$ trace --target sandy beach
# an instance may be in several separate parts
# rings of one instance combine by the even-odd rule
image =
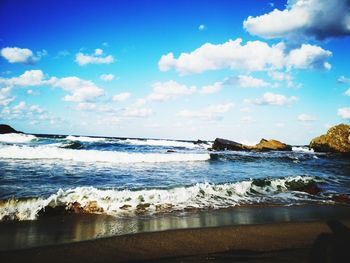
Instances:
[[[328,218],[350,227],[350,210],[348,205],[343,206],[287,207],[273,207],[260,209],[260,221],[256,224],[240,224],[226,225],[207,227],[204,223],[200,225],[192,224],[185,229],[178,225],[179,229],[172,229],[161,231],[155,231],[147,225],[160,225],[166,221],[166,217],[138,222],[144,225],[143,232],[96,238],[89,240],[79,241],[79,236],[74,240],[65,239],[65,243],[60,244],[33,245],[28,248],[9,248],[0,252],[3,262],[65,262],[128,262],[132,261],[167,262],[233,262],[309,262],[316,246],[315,242],[323,233],[332,233]],[[59,243],[61,236],[69,236],[68,232],[73,230],[73,224],[62,217],[56,217],[33,221],[37,224],[46,225],[46,228],[29,228],[33,235],[40,236],[44,241],[46,236],[51,234]],[[80,228],[82,232],[86,231],[91,233],[92,226],[97,230],[100,223],[108,226],[107,220],[100,216],[90,217],[75,217],[69,216],[75,223],[75,228]],[[31,238],[25,230],[31,222],[8,222],[0,225],[2,233],[2,245],[6,234],[5,229],[19,238],[21,233],[28,238]],[[235,215],[259,210],[255,208],[233,209],[226,211],[216,211],[208,213],[221,217],[228,213]],[[275,222],[267,218],[266,214],[283,213],[288,219],[275,218]],[[187,216],[194,222],[193,217],[202,213],[196,213]],[[297,215],[299,215],[299,220],[288,222]],[[9,234],[6,241],[10,243],[11,239]],[[315,213],[305,213],[306,209]],[[18,228],[18,233],[14,232],[14,228]],[[55,232],[55,226],[60,230]],[[203,213],[208,219],[208,214]],[[61,225],[56,224],[61,221]]]

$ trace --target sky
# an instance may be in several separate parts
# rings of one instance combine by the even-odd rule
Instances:
[[[350,122],[350,2],[346,0],[297,0],[283,1],[243,0],[181,1],[137,0],[124,1],[12,0],[0,0],[0,121],[25,132],[39,133],[179,139],[213,139],[221,137],[249,144],[257,143],[261,138],[276,139],[293,144],[308,144],[312,138],[326,132],[331,125]]]

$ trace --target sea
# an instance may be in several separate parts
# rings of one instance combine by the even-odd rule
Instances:
[[[4,134],[0,136],[0,221],[25,220],[36,220],[42,216],[57,209],[69,211],[76,207],[85,213],[103,214],[119,218],[130,218],[142,216],[155,216],[167,213],[186,213],[186,211],[201,210],[208,211],[236,207],[276,205],[283,206],[297,206],[311,204],[335,204],[334,195],[350,195],[350,164],[349,159],[338,155],[314,152],[305,146],[294,146],[291,152],[277,152],[211,151],[212,141],[189,141],[60,135]],[[321,191],[316,195],[300,191],[301,188],[310,184],[317,185]]]

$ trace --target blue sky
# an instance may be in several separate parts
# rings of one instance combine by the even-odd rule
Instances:
[[[257,142],[261,138],[273,138],[295,144],[308,143],[311,138],[325,132],[330,125],[350,122],[350,76],[349,63],[350,7],[346,0],[324,1],[309,0],[277,1],[75,1],[34,1],[4,0],[0,4],[0,122],[9,124],[25,132],[187,139],[211,139],[223,137],[247,143]]]

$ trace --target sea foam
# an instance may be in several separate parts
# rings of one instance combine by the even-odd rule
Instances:
[[[70,135],[65,138],[67,140],[73,141],[88,142],[99,142],[107,140],[104,138],[98,137],[94,137],[78,136],[74,136]]]
[[[0,158],[17,159],[52,159],[67,160],[81,162],[97,162],[120,163],[152,163],[175,162],[205,161],[210,159],[210,155],[205,153],[201,154],[187,153],[133,153],[110,151],[88,150],[80,150],[51,147],[41,146],[32,147],[21,145],[13,145],[9,146],[4,146],[0,147]]]
[[[145,213],[151,214],[164,212],[179,211],[190,209],[225,208],[243,204],[252,204],[264,202],[273,202],[274,198],[280,202],[284,200],[287,205],[292,200],[305,200],[310,199],[310,196],[299,192],[296,194],[289,189],[291,183],[308,184],[316,179],[309,176],[294,176],[274,179],[267,179],[262,181],[248,180],[232,183],[221,184],[199,183],[191,186],[166,189],[148,189],[131,191],[127,189],[123,190],[112,189],[106,190],[99,189],[92,187],[78,187],[73,189],[61,190],[47,198],[38,198],[1,201],[0,206],[0,220],[32,220],[37,218],[38,214],[45,213],[45,209],[52,208],[63,207],[68,211],[75,205],[79,204],[79,209],[86,209],[82,212],[103,213],[114,216],[121,216]],[[94,212],[85,208],[94,203]]]
[[[33,135],[24,134],[16,133],[10,133],[8,134],[0,134],[0,142],[11,143],[28,143],[38,138]]]

